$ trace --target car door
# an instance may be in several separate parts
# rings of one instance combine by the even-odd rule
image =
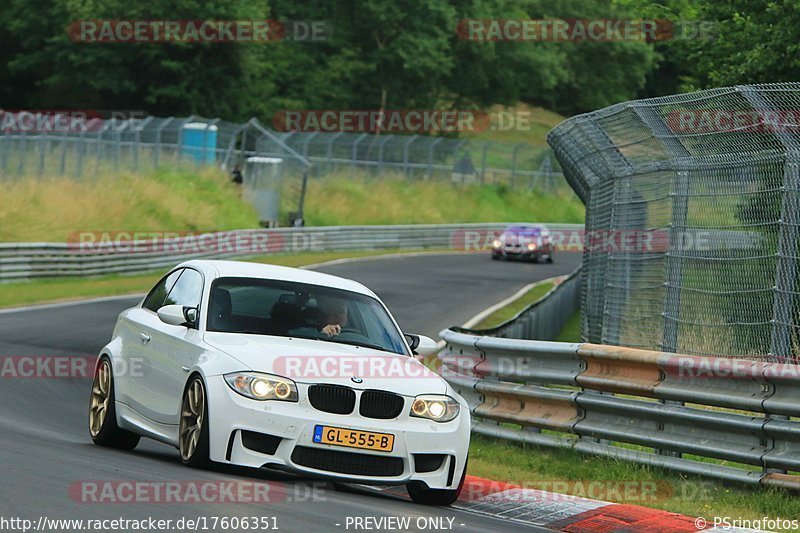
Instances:
[[[141,305],[123,312],[120,316],[115,331],[115,336],[119,339],[121,346],[120,352],[122,359],[114,369],[115,394],[116,400],[131,407],[137,412],[142,413],[142,400],[146,395],[146,375],[143,368],[146,346],[152,336],[153,317],[157,318],[155,313],[161,306],[182,273],[184,269],[177,269],[162,277],[146,296]]]
[[[146,390],[141,398],[142,414],[159,423],[174,425],[178,424],[181,398],[189,370],[195,365],[202,351],[200,346],[201,338],[197,325],[185,326],[176,326],[164,323],[155,315],[149,318],[152,322],[146,330],[151,337],[144,347],[143,369],[146,375]],[[200,309],[204,281],[200,272],[191,268],[185,268],[164,301],[162,305],[178,305]]]

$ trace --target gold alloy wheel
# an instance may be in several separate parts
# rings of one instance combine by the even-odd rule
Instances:
[[[191,459],[196,449],[200,438],[204,420],[205,404],[205,396],[203,384],[199,379],[195,379],[185,393],[182,404],[179,432],[179,444],[181,456],[185,462]]]
[[[104,426],[108,410],[111,393],[111,369],[107,360],[103,360],[97,370],[92,387],[89,415],[90,433],[92,437],[97,437]]]

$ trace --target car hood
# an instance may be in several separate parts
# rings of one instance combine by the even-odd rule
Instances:
[[[357,389],[372,389],[387,390],[400,394],[410,396],[421,394],[444,394],[448,391],[445,381],[437,374],[412,357],[373,349],[316,340],[247,334],[208,332],[203,339],[210,346],[229,355],[242,363],[241,369],[274,374],[290,378],[299,383],[320,383],[344,385]]]

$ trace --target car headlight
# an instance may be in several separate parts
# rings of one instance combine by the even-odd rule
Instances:
[[[416,397],[412,404],[410,416],[429,419],[438,422],[447,422],[456,418],[460,411],[460,405],[456,400],[448,396],[440,395],[424,395]]]
[[[500,240],[494,240],[492,244],[493,246],[493,248],[499,248],[503,245],[502,244]]]
[[[529,243],[527,246],[528,249],[532,251],[536,249],[536,244],[534,243]]]
[[[225,375],[224,377],[229,386],[238,393],[246,397],[256,400],[273,400],[294,402],[298,402],[298,396],[296,384],[292,380],[278,376],[267,374],[251,372],[238,372]]]

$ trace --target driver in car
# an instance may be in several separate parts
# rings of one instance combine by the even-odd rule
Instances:
[[[345,302],[341,300],[328,300],[320,302],[321,319],[321,323],[325,325],[319,330],[330,338],[340,334],[343,326],[347,323],[347,306]]]
[[[327,299],[319,298],[315,320],[308,322],[315,322],[315,325],[309,323],[289,331],[289,335],[295,335],[303,337],[312,336],[316,336],[321,333],[328,338],[332,338],[340,334],[348,319],[346,302],[338,299]]]

